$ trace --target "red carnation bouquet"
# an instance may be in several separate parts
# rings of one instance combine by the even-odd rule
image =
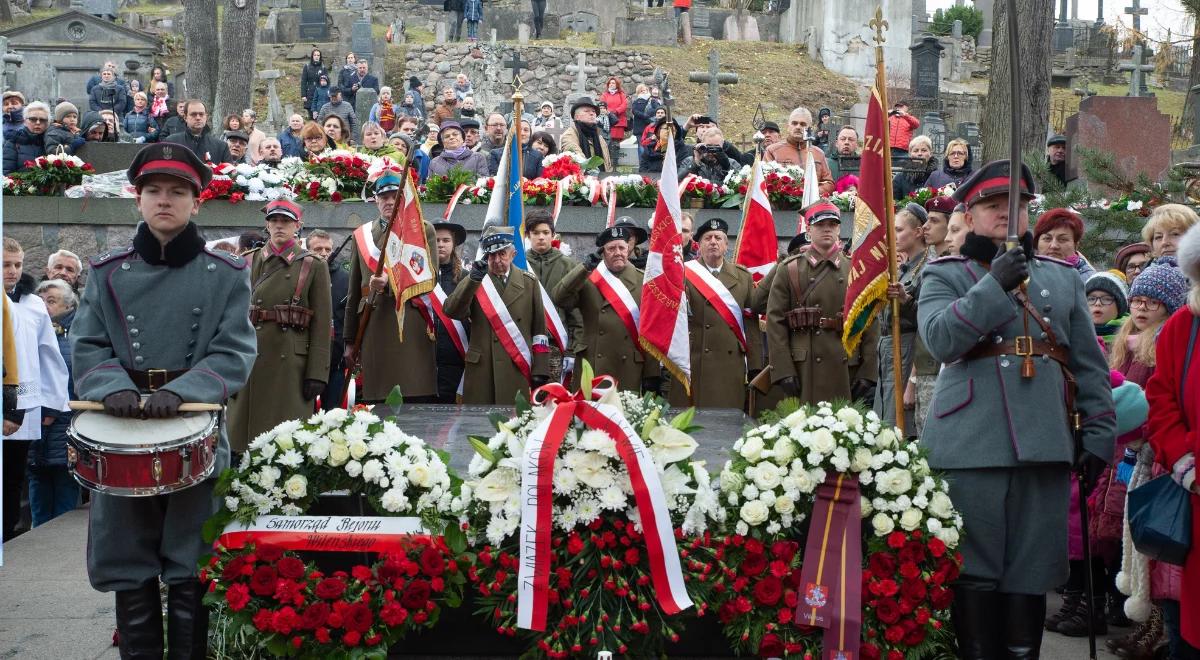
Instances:
[[[458,607],[467,578],[462,566],[469,563],[467,556],[455,556],[442,537],[413,536],[403,553],[384,554],[373,566],[355,565],[350,572],[340,571],[327,575],[279,546],[248,544],[239,550],[227,551],[219,547],[199,577],[210,584],[205,603],[225,611],[231,631],[250,626],[257,632],[245,641],[255,647],[230,650],[249,655],[265,652],[278,657],[361,658],[386,656],[386,649],[411,631],[434,627],[444,606]],[[242,639],[242,635],[226,635],[227,640]]]
[[[346,198],[360,196],[367,182],[368,170],[372,163],[373,159],[351,152],[336,150],[312,157],[294,179],[292,188],[301,201],[319,201],[326,200],[339,202]]]
[[[92,165],[75,156],[63,154],[51,154],[24,161],[22,170],[11,173],[4,178],[4,193],[14,195],[61,195],[67,188],[81,184],[85,174],[93,174],[95,171]]]

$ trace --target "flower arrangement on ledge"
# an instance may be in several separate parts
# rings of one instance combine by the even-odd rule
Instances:
[[[24,169],[9,174],[3,178],[3,194],[10,195],[48,196],[62,194],[68,187],[78,185],[82,182],[84,175],[94,173],[94,167],[76,156],[61,154],[49,154],[24,163]]]
[[[804,168],[770,161],[762,163],[767,194],[773,209],[799,209],[803,204]],[[741,206],[747,194],[751,172],[751,165],[743,165],[740,169],[732,170],[727,174],[723,183],[727,191],[720,201],[723,208],[736,208]]]
[[[516,418],[493,420],[498,431],[489,439],[471,438],[476,451],[463,492],[469,534],[478,560],[471,575],[479,611],[500,634],[517,636],[522,605],[518,593],[522,543],[528,543],[528,518],[523,521],[522,468],[530,447],[565,405],[588,406],[635,436],[633,448],[642,443],[652,465],[655,479],[631,468],[630,455],[611,435],[580,415],[571,418],[560,441],[548,481],[549,501],[540,500],[551,526],[547,568],[550,579],[545,597],[547,627],[541,631],[522,631],[540,654],[556,658],[593,654],[602,650],[642,657],[661,652],[666,642],[678,640],[684,623],[664,608],[660,584],[650,577],[659,568],[649,544],[672,556],[682,572],[678,585],[701,613],[706,612],[714,559],[708,528],[724,514],[704,466],[690,460],[698,445],[691,435],[693,410],[665,419],[666,404],[662,399],[598,387],[584,390],[578,402],[565,390],[534,405],[519,400]],[[649,510],[670,516],[648,531],[643,522],[652,519],[645,506],[651,493],[658,492],[664,508]],[[669,543],[661,547],[664,529]]]

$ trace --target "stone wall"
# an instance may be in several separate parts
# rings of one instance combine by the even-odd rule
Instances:
[[[567,72],[566,66],[574,63],[579,52],[587,53],[587,65],[598,66],[598,72],[587,76],[587,94],[597,94],[608,76],[615,75],[621,78],[625,91],[632,95],[637,83],[653,84],[654,67],[649,54],[630,50],[584,50],[564,48],[531,46],[520,48],[521,60],[531,63],[532,69],[522,73],[523,91],[527,108],[536,108],[543,100],[550,100],[561,110],[566,98],[572,91],[576,75]],[[427,84],[425,98],[432,103],[439,89],[452,83],[458,72],[466,73],[473,83],[477,108],[491,109],[510,99],[512,92],[508,83],[512,73],[501,64],[511,58],[512,48],[502,46],[494,48],[484,45],[479,50],[481,57],[475,58],[463,43],[431,46],[410,47],[406,56],[404,79],[415,75]]]

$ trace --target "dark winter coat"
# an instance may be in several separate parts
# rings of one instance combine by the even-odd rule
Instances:
[[[635,136],[641,137],[646,127],[654,123],[655,114],[658,108],[662,106],[662,102],[652,97],[644,99],[638,97],[633,100],[631,104],[631,112],[632,116],[631,131]]]
[[[303,157],[303,141],[299,136],[293,133],[290,127],[285,127],[277,136],[281,144],[283,157]]]
[[[131,109],[121,120],[121,124],[122,130],[132,138],[146,137],[148,141],[152,141],[159,131],[155,120],[149,116],[149,106],[147,106],[139,112]]]
[[[6,174],[26,169],[24,163],[45,155],[45,134],[34,135],[27,128],[23,127],[14,133],[12,139],[5,142],[3,150],[3,170]]]
[[[215,163],[233,163],[234,161],[229,151],[227,143],[211,135],[211,129],[206,125],[199,135],[194,135],[187,129],[169,136],[164,141],[185,145],[203,160]]]
[[[310,104],[308,108],[314,116],[328,103],[330,98],[328,86],[322,86],[318,85],[312,89],[312,96],[309,97]]]
[[[643,139],[638,151],[639,155],[639,173],[658,173],[662,172],[665,151],[657,151],[655,147],[657,143],[657,137],[652,130]],[[690,153],[684,141],[683,133],[676,120],[675,146],[677,168]]]
[[[123,116],[131,105],[127,90],[121,83],[114,83],[110,85],[100,84],[92,88],[89,94],[89,108],[94,111],[109,109],[114,111],[119,116]]]
[[[914,172],[901,172],[894,177],[893,184],[893,196],[895,200],[903,200],[911,193],[921,188],[926,187],[928,180],[936,170],[936,161],[932,158],[926,163],[926,167],[922,170]]]
[[[70,155],[74,154],[77,149],[85,143],[85,139],[82,133],[74,134],[60,124],[52,124],[45,134],[45,150],[46,154],[63,153]]]
[[[949,164],[948,159],[944,162],[941,168],[933,172],[925,182],[925,187],[940,188],[950,184],[957,186],[961,184],[973,171],[973,163],[970,149],[968,147],[968,156],[962,168],[952,168]]]
[[[313,99],[313,91],[319,85],[319,76],[326,74],[323,62],[314,62],[310,60],[303,68],[300,83],[300,88],[301,96],[310,102],[310,107]]]
[[[714,160],[697,159],[689,154],[680,165],[678,173],[680,181],[691,173],[715,183],[722,183],[729,171],[741,168],[738,162],[718,154]]]
[[[14,133],[19,129],[23,127],[23,108],[10,113],[4,113],[3,118],[3,137],[5,141],[11,140]]]
[[[522,175],[528,179],[535,179],[540,177],[542,172],[542,154],[528,146],[522,148]],[[488,155],[490,175],[494,176],[498,173],[500,160],[505,149],[493,149]]]

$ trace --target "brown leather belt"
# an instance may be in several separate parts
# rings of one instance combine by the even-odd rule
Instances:
[[[264,322],[276,322],[278,319],[278,315],[276,311],[263,309],[262,308],[252,307],[250,311],[250,319],[252,323],[256,324]]]
[[[990,342],[978,344],[964,355],[963,359],[967,361],[988,357],[996,357],[1004,355],[1023,357],[1030,355],[1040,355],[1048,357],[1058,362],[1064,366],[1068,366],[1068,353],[1062,346],[1048,343],[1025,336],[1003,341],[999,343]]]
[[[841,331],[843,327],[843,319],[839,317],[835,318],[827,318],[823,317],[819,319],[818,325],[821,330],[828,330]]]
[[[132,381],[140,390],[144,391],[153,392],[160,389],[173,380],[185,374],[189,370],[168,370],[160,369],[138,370],[126,368],[125,370]]]

